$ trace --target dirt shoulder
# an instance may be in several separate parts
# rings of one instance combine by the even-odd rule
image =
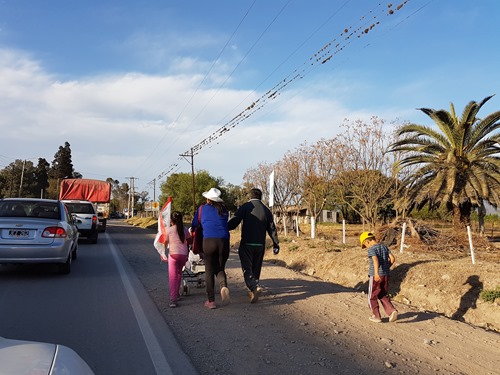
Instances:
[[[136,232],[140,242],[117,244],[170,326],[178,340],[201,374],[390,374],[470,374],[498,374],[500,338],[498,333],[445,317],[445,313],[432,312],[430,308],[437,290],[442,289],[442,298],[453,298],[447,295],[448,285],[457,289],[458,307],[461,301],[458,286],[468,279],[465,273],[458,280],[453,269],[467,267],[465,263],[456,265],[452,260],[447,260],[438,267],[427,268],[435,264],[410,253],[397,254],[398,264],[394,271],[405,278],[392,284],[397,290],[395,304],[401,314],[396,323],[373,323],[368,320],[367,296],[364,292],[367,264],[358,249],[337,249],[310,242],[307,248],[311,251],[304,251],[293,242],[283,243],[281,252],[276,258],[272,253],[267,256],[261,279],[265,289],[257,304],[250,304],[243,282],[237,253],[232,251],[227,268],[232,304],[211,311],[202,307],[206,292],[192,284],[189,296],[184,296],[177,309],[168,308],[168,289],[166,265],[160,264],[152,244],[154,232],[128,226],[127,230]],[[494,269],[486,265],[484,270],[473,269],[486,288],[499,280],[486,281]],[[476,312],[481,304],[464,312],[464,317]],[[434,280],[441,280],[440,285],[433,285]],[[418,306],[420,300],[429,306]]]
[[[392,245],[391,250],[396,258],[396,263],[391,270],[390,292],[394,301],[426,311],[434,312],[484,328],[500,331],[500,299],[493,302],[485,302],[478,296],[482,290],[493,290],[500,287],[500,273],[498,269],[500,262],[500,250],[493,248],[475,250],[475,264],[472,264],[471,257],[464,253],[444,251],[437,252],[415,247],[405,248],[401,254],[399,247]],[[350,238],[347,246],[334,245],[330,240],[321,239],[309,240],[305,239],[288,241],[282,246],[284,250],[276,257],[269,253],[265,260],[293,269],[322,280],[339,284],[363,292],[367,292],[367,279],[368,261],[365,252],[359,248],[354,238]]]

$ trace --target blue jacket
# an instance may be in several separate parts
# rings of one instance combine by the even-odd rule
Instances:
[[[200,210],[201,208],[201,223],[203,230],[203,238],[220,238],[229,239],[230,237],[228,226],[228,214],[227,210],[222,216],[219,216],[217,209],[213,206],[209,204],[205,204],[200,206],[196,212],[192,221],[191,227],[194,229],[198,226],[199,222],[199,218]]]

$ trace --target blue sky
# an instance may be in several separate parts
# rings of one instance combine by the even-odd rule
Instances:
[[[34,160],[41,156],[51,162],[57,149],[67,141],[71,144],[74,167],[87,178],[104,179],[110,177],[128,183],[127,177],[136,177],[136,189],[149,191],[152,199],[152,182],[161,183],[170,171],[191,172],[191,165],[179,156],[228,123],[258,99],[261,106],[214,141],[207,144],[194,157],[195,170],[204,169],[229,183],[240,184],[246,171],[260,163],[272,163],[304,142],[313,143],[319,139],[334,137],[344,119],[357,120],[377,116],[387,121],[400,120],[429,124],[428,118],[415,108],[425,107],[448,109],[452,101],[459,113],[470,100],[480,101],[500,88],[499,55],[500,29],[497,24],[500,7],[499,0],[409,0],[398,10],[399,2],[380,2],[369,0],[304,0],[144,1],[0,0],[0,169],[16,159]],[[500,109],[499,94],[487,103],[480,114],[486,114]],[[272,99],[266,99],[265,93],[281,82],[289,83]],[[326,63],[314,62],[314,55],[330,42],[322,58],[331,57]],[[297,71],[301,78],[292,80]]]

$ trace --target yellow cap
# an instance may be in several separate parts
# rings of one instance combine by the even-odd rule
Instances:
[[[363,245],[364,241],[371,238],[375,238],[375,236],[370,232],[363,232],[362,234],[361,232],[360,239],[361,247],[364,248],[367,246]]]

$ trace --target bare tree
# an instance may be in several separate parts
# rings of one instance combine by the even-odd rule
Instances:
[[[366,123],[362,120],[350,121],[346,119],[342,126],[345,130],[340,133],[334,141],[335,175],[333,182],[339,203],[346,205],[355,212],[372,227],[376,225],[381,209],[392,205],[395,186],[395,180],[392,176],[394,171],[392,162],[386,151],[391,139],[383,130],[384,120],[372,116],[370,123]]]
[[[256,168],[252,168],[246,171],[243,177],[243,183],[244,189],[250,189],[254,187],[259,188],[262,192],[264,201],[269,199],[270,189],[269,183],[269,179],[270,175],[274,169],[274,164],[259,163]]]
[[[332,192],[335,164],[335,142],[331,139],[322,139],[315,144],[310,146],[305,143],[297,149],[297,159],[299,163],[299,182],[302,193],[302,198],[301,202],[307,206],[308,211],[312,218],[314,223],[316,222],[318,217],[327,203],[327,199]],[[316,235],[313,230],[312,235]]]

